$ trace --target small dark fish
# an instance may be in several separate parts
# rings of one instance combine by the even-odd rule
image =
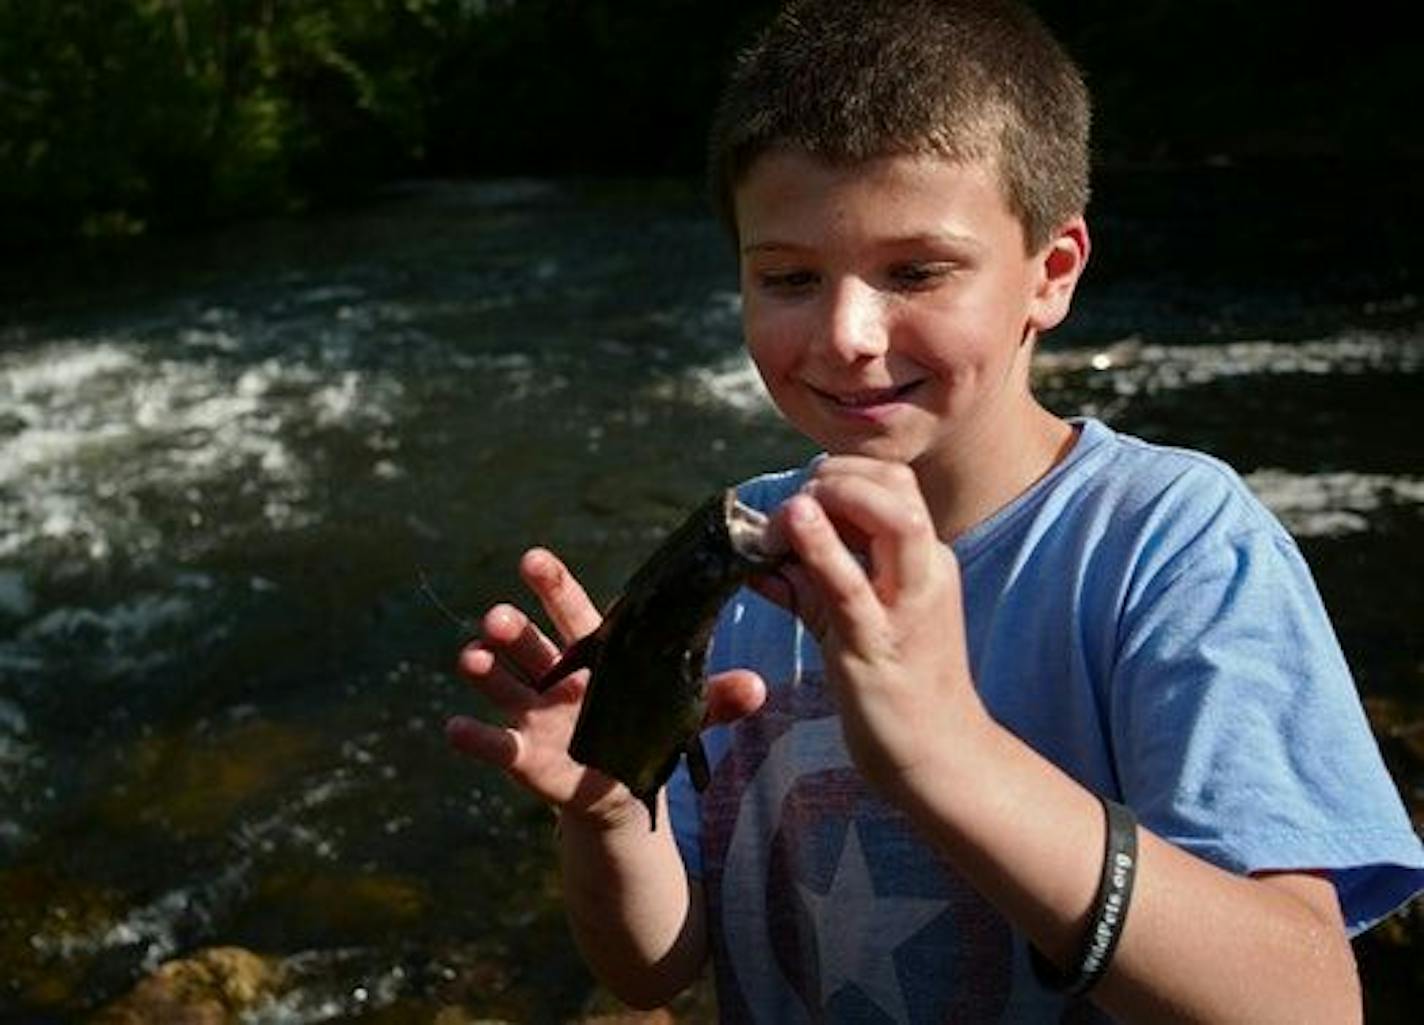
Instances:
[[[656,829],[656,796],[685,751],[695,787],[704,788],[709,774],[699,735],[705,709],[705,664],[712,631],[721,607],[750,576],[775,571],[789,556],[765,550],[767,517],[739,502],[729,488],[707,501],[667,538],[630,579],[596,631],[573,644],[536,685],[541,691],[580,668],[591,668],[590,682],[569,748],[572,758],[622,781],[646,805]]]

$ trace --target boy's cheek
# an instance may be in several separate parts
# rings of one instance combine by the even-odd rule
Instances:
[[[744,305],[742,322],[743,336],[750,351],[759,358],[793,359],[809,344],[817,329],[817,324],[804,306],[768,301],[759,301]]]
[[[793,354],[789,346],[776,344],[775,340],[759,334],[746,337],[746,347],[748,355],[769,389],[773,389],[779,378],[783,377],[794,363]]]

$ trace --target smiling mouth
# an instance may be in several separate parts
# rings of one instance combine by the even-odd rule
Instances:
[[[816,392],[837,406],[847,409],[868,409],[893,403],[899,401],[920,385],[919,380],[891,388],[858,390],[851,392],[832,392],[812,387]]]

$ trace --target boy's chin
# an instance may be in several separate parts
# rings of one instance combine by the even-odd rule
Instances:
[[[889,462],[912,464],[924,454],[923,447],[898,438],[888,437],[875,437],[862,439],[827,439],[829,443],[822,442],[822,446],[828,454],[857,456]]]

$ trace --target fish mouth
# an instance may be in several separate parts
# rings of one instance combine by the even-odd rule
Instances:
[[[773,542],[770,529],[770,519],[766,514],[737,500],[734,493],[729,490],[725,510],[725,519],[728,537],[731,545],[738,555],[752,563],[771,564],[784,560],[787,554],[785,547],[778,548]]]

